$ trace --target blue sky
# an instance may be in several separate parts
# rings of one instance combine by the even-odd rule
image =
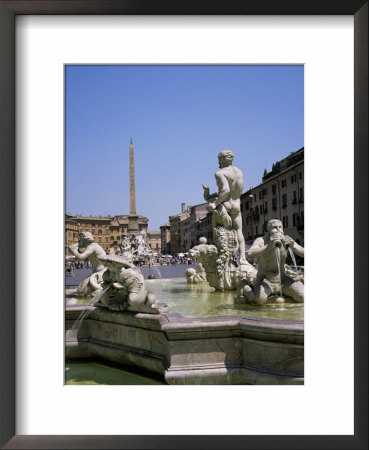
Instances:
[[[168,216],[180,212],[181,203],[195,205],[203,202],[202,182],[210,187],[211,193],[216,190],[214,174],[218,167],[217,156],[220,150],[229,149],[235,153],[234,164],[243,171],[245,182],[244,191],[260,183],[265,168],[270,171],[273,163],[304,146],[304,66],[182,66],[146,66],[66,66],[66,211],[72,214],[88,215],[129,214],[129,143],[132,136],[135,152],[137,213],[149,217],[149,230],[158,230],[160,225],[168,222]]]

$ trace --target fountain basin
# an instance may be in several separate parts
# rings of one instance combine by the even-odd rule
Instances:
[[[304,384],[304,321],[294,320],[282,320],[244,315],[191,318],[178,313],[171,313],[160,315],[127,312],[121,313],[113,312],[101,307],[73,305],[66,307],[66,359],[95,358],[141,369],[163,377],[168,384]],[[87,311],[78,331],[68,334],[83,310]]]

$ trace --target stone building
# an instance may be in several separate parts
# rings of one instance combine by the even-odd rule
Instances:
[[[195,225],[194,229],[194,233],[195,245],[197,245],[200,237],[204,237],[207,239],[207,243],[210,244],[214,244],[212,226],[212,214],[211,212],[207,212],[206,216],[199,220]]]
[[[257,236],[261,236],[265,234],[267,222],[273,218],[277,218],[282,221],[285,233],[302,245],[304,244],[304,147],[299,150],[292,153],[282,160],[274,164],[272,170],[264,173],[263,180],[261,184],[249,190],[241,195],[241,211],[243,223],[243,232],[246,242],[250,244]]]
[[[161,254],[162,250],[161,243],[161,232],[159,231],[148,231],[147,236],[147,242],[153,253]]]
[[[189,206],[186,212],[182,214],[183,220],[181,217],[181,252],[188,252],[189,249],[196,245],[199,237],[200,225],[200,221],[206,217],[208,213],[207,209],[207,205],[208,204],[204,203],[193,206]]]
[[[76,217],[66,213],[65,216],[65,243],[66,247],[68,247],[74,243],[78,241],[78,240],[80,225]]]
[[[164,254],[171,254],[171,250],[170,229],[170,225],[171,224],[167,223],[160,226],[161,240],[161,253]]]
[[[183,202],[182,205],[182,212],[179,214],[173,215],[169,217],[171,252],[172,256],[178,253],[185,253],[197,243],[199,238],[204,234],[200,233],[206,233],[206,238],[209,234],[208,223],[209,223],[207,207],[207,203],[199,204],[194,206],[188,205],[186,209]],[[210,233],[212,237],[211,225],[210,227]]]
[[[112,219],[111,217],[97,216],[76,216],[76,219],[79,223],[79,228],[80,232],[86,231],[91,233],[94,237],[95,241],[104,249],[106,253],[109,253],[111,245],[110,224]],[[75,241],[76,243],[78,240],[78,235]]]
[[[169,216],[170,230],[171,253],[173,255],[174,255],[181,252],[181,231],[180,214],[176,214],[176,215]]]

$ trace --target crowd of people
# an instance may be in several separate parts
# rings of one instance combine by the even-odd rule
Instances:
[[[79,269],[86,268],[84,269],[92,268],[91,262],[89,261],[83,261],[75,259],[71,260],[69,260],[65,261],[65,270],[66,276],[74,276],[74,271],[75,269]]]
[[[158,265],[192,264],[193,260],[186,256],[177,256],[171,257],[168,255],[160,255],[156,257],[153,257],[149,260],[147,262],[141,261],[137,258],[133,261],[135,265],[144,265],[148,264],[150,266],[160,264]],[[83,261],[76,259],[70,260],[65,260],[65,270],[66,276],[74,276],[74,269],[85,269],[92,268],[91,261]]]
[[[170,258],[167,256],[159,256],[155,258],[151,261],[155,264],[165,265],[176,264],[192,264],[193,262],[190,257],[184,256],[177,256]]]

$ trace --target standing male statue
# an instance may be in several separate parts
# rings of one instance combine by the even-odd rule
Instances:
[[[245,257],[245,242],[242,230],[242,218],[240,210],[240,198],[244,185],[243,175],[240,169],[232,165],[234,155],[232,151],[228,150],[223,150],[218,155],[219,167],[221,168],[215,173],[215,177],[218,188],[218,192],[213,194],[209,194],[209,188],[203,185],[204,193],[204,198],[208,203],[208,210],[213,212],[212,219],[212,225],[214,229],[218,224],[228,230],[235,230],[239,246],[240,260],[240,264],[247,264]]]

